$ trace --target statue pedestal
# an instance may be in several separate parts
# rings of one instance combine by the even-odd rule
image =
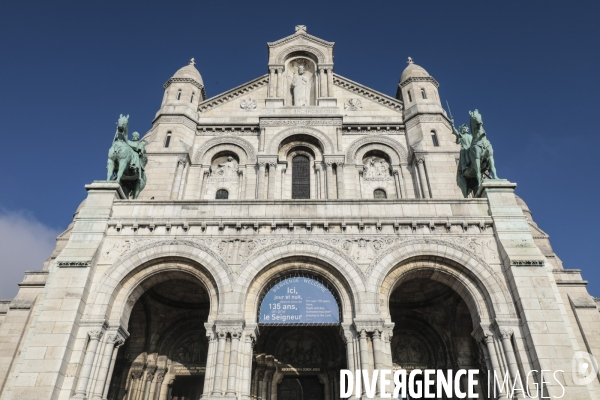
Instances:
[[[516,189],[517,184],[509,181],[505,179],[485,179],[482,183],[477,192],[475,196],[477,198],[485,197],[486,190],[491,190],[495,189],[507,191],[513,194],[515,187]]]
[[[284,106],[284,99],[278,98],[267,98],[265,101],[265,107],[270,108],[279,108]]]
[[[337,99],[335,98],[326,98],[325,97],[317,99],[317,105],[323,107],[337,107]]]

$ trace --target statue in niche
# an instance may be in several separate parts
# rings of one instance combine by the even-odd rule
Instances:
[[[292,91],[293,105],[296,106],[307,106],[308,104],[307,92],[308,82],[308,78],[304,75],[305,71],[305,67],[303,65],[299,65],[297,74],[294,73],[291,83],[290,87]]]
[[[227,159],[227,161],[221,164],[218,164],[218,166],[213,173],[214,176],[219,177],[229,178],[233,178],[237,177],[239,168],[237,161],[233,157],[229,156]]]
[[[382,179],[389,178],[390,175],[389,170],[389,165],[384,159],[375,157],[371,157],[363,167],[363,177],[367,179]]]

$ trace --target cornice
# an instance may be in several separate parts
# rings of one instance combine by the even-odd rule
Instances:
[[[165,90],[173,83],[189,83],[193,85],[199,89],[201,91],[203,100],[204,99],[206,99],[206,94],[204,86],[199,82],[191,78],[173,77],[172,77],[162,86]]]
[[[411,77],[400,83],[399,86],[403,88],[409,84],[415,82],[428,82],[432,83],[437,89],[439,87],[439,83],[432,77]]]
[[[269,48],[279,47],[280,46],[288,43],[300,38],[306,39],[308,41],[329,48],[334,48],[334,42],[329,42],[309,34],[304,31],[301,31],[291,35],[283,38],[273,42],[268,42],[267,44]]]

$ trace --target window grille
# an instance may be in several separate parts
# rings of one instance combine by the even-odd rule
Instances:
[[[309,158],[303,155],[297,155],[292,160],[292,199],[310,199],[310,162]]]
[[[228,199],[228,194],[229,194],[227,190],[223,189],[218,189],[216,193],[216,199]]]
[[[374,199],[386,199],[387,197],[385,190],[381,189],[376,189],[374,192]]]

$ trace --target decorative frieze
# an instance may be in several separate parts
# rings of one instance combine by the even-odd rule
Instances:
[[[196,129],[197,125],[196,123],[188,118],[184,117],[171,117],[161,116],[158,120],[154,121],[153,125],[153,129],[160,124],[182,124],[191,129]]]
[[[337,119],[261,119],[260,123],[260,127],[277,127],[300,126],[342,126],[342,119],[335,118]]]

